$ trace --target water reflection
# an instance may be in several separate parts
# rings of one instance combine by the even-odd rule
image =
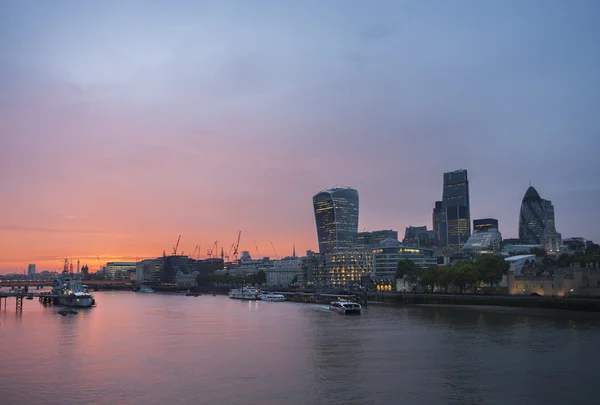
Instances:
[[[220,296],[188,297],[158,294],[123,293],[97,293],[98,307],[67,317],[56,315],[56,309],[28,302],[21,316],[11,311],[0,311],[0,359],[11,368],[0,368],[0,394],[6,403],[41,403],[66,405],[83,403],[148,405],[169,403],[186,404],[210,403],[237,404],[426,404],[505,404],[509,403],[576,404],[598,403],[594,366],[600,362],[598,317],[594,314],[445,307],[368,307],[361,316],[351,317],[339,315],[317,305],[288,303],[243,302]]]

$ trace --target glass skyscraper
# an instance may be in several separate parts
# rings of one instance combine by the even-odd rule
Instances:
[[[460,250],[471,234],[469,191],[468,179],[466,170],[457,170],[452,172],[444,173],[443,182],[442,212],[440,223],[440,245],[454,248]]]
[[[534,187],[530,186],[527,190],[522,201],[519,220],[519,237],[521,243],[530,244],[541,244],[544,233],[556,233],[554,213],[554,208],[550,200],[542,199],[537,191]]]
[[[317,231],[319,247],[320,254],[351,248],[355,242],[358,231],[359,200],[357,190],[350,188],[336,188],[325,190],[317,194],[313,198],[313,202]]]

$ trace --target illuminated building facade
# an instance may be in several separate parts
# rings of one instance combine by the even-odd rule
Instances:
[[[113,279],[118,279],[129,278],[128,272],[136,270],[136,262],[108,262],[104,268],[104,273],[106,278]]]
[[[333,188],[320,192],[313,197],[313,202],[319,247],[319,252],[322,254],[351,248],[355,242],[358,230],[359,201],[357,190],[350,188]]]
[[[418,266],[424,268],[434,265],[438,266],[438,261],[434,254],[434,250],[416,247],[407,246],[397,241],[389,239],[382,242],[379,247],[372,250],[373,264],[373,271],[372,275],[377,284],[382,280],[395,280],[395,276],[397,268],[398,262],[407,259],[412,261]]]
[[[372,254],[367,250],[346,250],[337,252],[325,254],[324,261],[325,261],[326,285],[337,287],[347,287],[355,285],[360,285],[362,278],[371,275],[372,271]]]
[[[486,218],[484,219],[477,219],[473,220],[473,230],[476,231],[487,231],[490,229],[499,229],[498,223],[497,219],[490,218]]]
[[[471,229],[469,192],[469,188],[467,170],[457,170],[452,172],[444,173],[442,208],[442,212],[440,220],[440,234],[441,246],[446,246],[460,250],[471,234]]]
[[[475,230],[464,245],[463,250],[466,252],[477,255],[478,254],[500,254],[501,244],[502,240],[501,235],[497,228],[489,228],[486,230]]]

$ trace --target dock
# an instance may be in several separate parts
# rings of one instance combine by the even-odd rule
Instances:
[[[14,291],[8,292],[0,291],[0,310],[2,307],[2,300],[4,300],[4,309],[7,310],[7,304],[8,298],[15,298],[15,307],[16,311],[22,311],[23,305],[25,299],[29,299],[38,298],[39,302],[45,305],[50,305],[55,304],[58,297],[58,295],[52,294],[48,292],[28,292],[20,290],[21,291]]]

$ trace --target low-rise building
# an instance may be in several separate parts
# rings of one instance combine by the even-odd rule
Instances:
[[[103,267],[104,277],[108,279],[129,279],[129,271],[133,269],[134,271],[136,268],[136,262],[109,262]]]
[[[464,253],[476,255],[487,254],[491,254],[496,255],[500,253],[500,249],[502,238],[500,232],[495,228],[489,228],[485,230],[474,230],[473,234],[469,238],[465,243],[463,247]]]
[[[294,257],[290,257],[279,260],[272,261],[272,266],[265,269],[266,277],[266,282],[268,286],[289,286],[298,275],[298,270],[300,262],[300,259]]]
[[[540,275],[525,275],[519,276],[515,275],[513,271],[509,271],[507,276],[508,292],[511,295],[532,295],[562,297],[568,296],[591,297],[596,297],[600,296],[600,271],[594,269],[576,268],[558,269],[551,271],[545,271]]]

